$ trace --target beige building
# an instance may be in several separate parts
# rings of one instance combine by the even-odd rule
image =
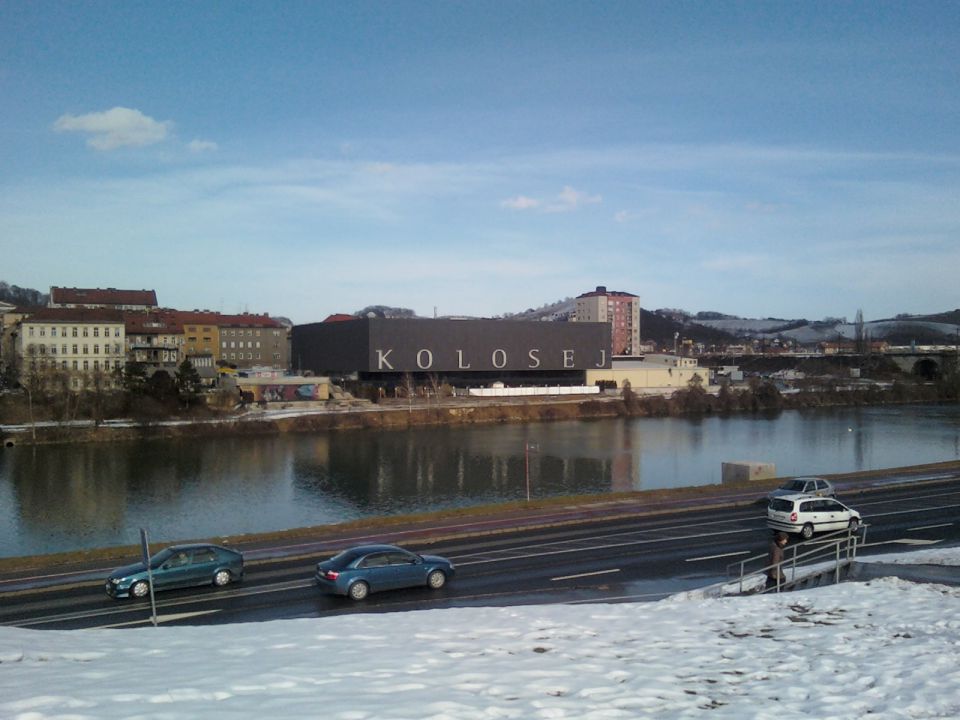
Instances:
[[[81,390],[89,378],[98,372],[110,376],[116,371],[121,371],[125,365],[125,329],[122,314],[117,310],[68,308],[42,308],[23,318],[19,323],[16,335],[16,350],[21,379],[26,373],[46,370],[63,370],[69,374],[71,388]]]
[[[586,370],[586,384],[613,383],[618,390],[623,388],[625,382],[629,382],[631,389],[639,393],[646,391],[661,392],[665,390],[687,388],[693,376],[699,377],[703,390],[709,389],[710,369],[699,367],[696,359],[669,355],[649,355],[640,360],[614,358],[611,369]]]
[[[609,291],[603,286],[598,286],[596,290],[576,297],[575,322],[598,322],[610,324],[612,344],[611,351],[613,356],[638,356],[640,352],[640,306],[638,296],[629,293],[617,291]]]

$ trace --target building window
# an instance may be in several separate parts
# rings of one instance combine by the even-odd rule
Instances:
[[[95,337],[99,337],[99,328],[95,327],[93,329],[93,336]]]
[[[61,345],[61,354],[67,354],[68,350],[68,346],[66,344],[62,344],[64,345]]]
[[[85,360],[83,362],[83,370],[85,371],[89,370],[89,361]]]
[[[72,337],[77,337],[78,335],[78,329],[75,327],[73,327],[72,330]]]
[[[54,326],[52,329],[51,327],[51,337],[56,337],[57,335],[57,330]]]

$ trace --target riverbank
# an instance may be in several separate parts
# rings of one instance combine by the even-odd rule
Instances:
[[[885,389],[872,386],[783,393],[767,382],[754,387],[731,389],[725,386],[708,392],[698,387],[647,392],[625,390],[618,395],[496,398],[453,397],[424,401],[384,400],[378,403],[291,403],[272,408],[248,407],[233,411],[206,411],[200,415],[139,420],[127,418],[101,420],[39,421],[32,423],[0,424],[0,448],[22,445],[191,437],[213,437],[361,429],[403,429],[419,427],[584,420],[620,417],[663,417],[729,415],[796,409],[957,402],[956,398],[928,386],[894,384]]]
[[[89,442],[142,439],[300,432],[365,429],[401,429],[442,425],[459,425],[536,422],[616,417],[623,414],[622,402],[618,397],[566,398],[471,399],[449,399],[428,403],[390,403],[347,406],[320,404],[292,404],[270,409],[250,408],[234,413],[202,418],[172,418],[141,423],[130,419],[105,420],[97,424],[90,420],[0,425],[0,438],[3,446],[73,442]]]

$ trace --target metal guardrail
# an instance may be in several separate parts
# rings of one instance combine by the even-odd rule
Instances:
[[[784,548],[784,561],[778,564],[782,570],[789,570],[789,578],[779,582],[772,588],[761,588],[758,592],[779,592],[808,576],[800,571],[827,564],[827,568],[817,567],[817,574],[831,570],[830,564],[834,573],[834,582],[839,582],[841,569],[855,560],[858,546],[866,542],[867,524],[861,524],[856,532],[847,528],[827,534]],[[721,595],[725,594],[721,589],[730,586],[736,586],[738,595],[746,592],[751,579],[760,577],[766,580],[767,574],[775,565],[765,565],[756,569],[749,569],[758,562],[766,562],[769,554],[763,553],[728,565],[726,571],[728,581],[712,587],[718,587]]]

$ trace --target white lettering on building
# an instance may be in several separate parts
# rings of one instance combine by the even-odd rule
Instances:
[[[491,361],[493,366],[498,369],[501,369],[505,367],[507,363],[507,353],[502,349],[497,349],[492,352]]]
[[[471,365],[468,363],[464,365],[463,354],[463,350],[457,349],[458,365],[458,369],[470,369]]]
[[[541,363],[539,356],[540,349],[532,349],[528,351],[528,356],[532,362],[528,366],[529,368],[534,369],[539,367]]]
[[[564,368],[574,368],[574,350],[568,349],[563,351],[563,364]]]
[[[421,349],[417,354],[417,364],[420,369],[424,370],[431,369],[433,362],[433,353],[428,349]]]
[[[393,367],[387,359],[387,358],[393,350],[392,348],[385,352],[379,349],[377,350],[378,362],[378,369],[382,370],[385,368],[391,370],[395,369]]]

